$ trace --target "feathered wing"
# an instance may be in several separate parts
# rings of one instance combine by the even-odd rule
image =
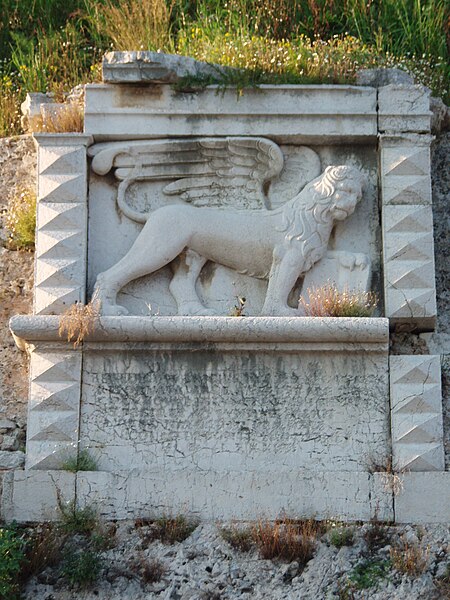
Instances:
[[[316,162],[320,173],[320,160],[315,152],[304,146],[287,156],[286,163],[282,152],[277,144],[266,138],[258,137],[222,137],[218,138],[193,138],[187,139],[101,143],[91,147],[88,153],[93,157],[92,169],[101,176],[114,169],[115,175],[120,181],[117,202],[124,215],[138,222],[144,222],[149,215],[133,208],[127,198],[127,190],[132,183],[139,181],[167,182],[162,189],[164,195],[175,197],[196,206],[245,208],[255,210],[265,208],[269,209],[289,200],[310,180],[316,176]],[[270,201],[266,192],[269,187]]]
[[[306,146],[287,146],[284,150],[284,167],[281,173],[272,180],[268,191],[268,195],[271,208],[276,208],[297,195],[310,181],[319,176],[322,170],[319,155],[313,150]]]

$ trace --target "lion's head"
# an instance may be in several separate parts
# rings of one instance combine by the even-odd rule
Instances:
[[[343,220],[353,213],[358,202],[361,199],[366,180],[360,171],[353,167],[343,166],[330,166],[318,177],[312,181],[294,198],[280,209],[283,223],[281,230],[286,232],[286,239],[288,243],[294,241],[300,242],[303,247],[303,255],[310,258],[313,263],[320,258],[319,254],[326,250],[332,225],[335,220]]]

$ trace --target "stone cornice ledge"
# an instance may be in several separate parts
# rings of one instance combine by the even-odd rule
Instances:
[[[349,344],[378,345],[377,350],[387,349],[389,338],[389,321],[385,318],[329,318],[307,317],[187,317],[182,316],[168,317],[153,317],[128,316],[124,317],[102,317],[98,319],[92,332],[84,340],[88,342],[113,343],[118,342],[189,343],[193,342],[239,344],[263,343],[290,344]],[[58,334],[59,316],[23,316],[17,315],[10,320],[10,329],[19,347],[23,349],[27,343],[48,342],[66,343]]]

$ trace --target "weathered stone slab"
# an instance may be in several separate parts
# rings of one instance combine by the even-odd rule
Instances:
[[[402,491],[394,498],[395,506],[395,520],[399,523],[450,523],[450,472],[444,472],[407,472],[402,475]]]
[[[213,65],[184,56],[167,54],[149,51],[116,51],[105,53],[102,63],[103,83],[151,83],[155,84],[168,83],[174,83],[185,77],[211,77],[217,79],[226,69],[217,65]]]
[[[16,470],[5,474],[3,478],[1,513],[1,518],[7,522],[15,521],[20,522],[37,522],[59,520],[61,516],[61,506],[65,507],[75,500],[75,474],[62,471],[40,471]]]
[[[303,86],[285,85],[262,85],[256,89],[246,89],[242,96],[238,96],[235,89],[220,90],[216,85],[196,93],[185,93],[174,91],[169,85],[153,86],[128,86],[124,84],[107,85],[87,84],[86,89],[85,132],[94,136],[96,141],[146,138],[151,139],[175,136],[196,136],[257,135],[273,136],[279,142],[297,143],[324,142],[328,140],[372,140],[377,136],[376,89],[351,86],[307,85]]]
[[[389,521],[393,519],[391,491],[383,484],[379,474],[370,475],[366,472],[337,473],[333,472],[313,472],[294,469],[283,473],[266,470],[249,474],[218,473],[209,469],[190,473],[180,470],[167,479],[162,472],[147,471],[132,475],[128,472],[80,472],[77,476],[77,491],[80,506],[93,505],[104,518],[125,519],[140,517],[153,517],[163,514],[189,513],[206,520],[224,519],[253,520],[259,518],[275,518],[281,514],[306,518],[352,520],[369,520],[375,517]]]
[[[390,356],[390,382],[392,443],[393,461],[397,471],[444,471],[443,427],[440,356],[428,356],[412,355],[410,356]]]

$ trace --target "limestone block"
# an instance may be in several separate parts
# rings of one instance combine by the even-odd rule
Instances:
[[[90,137],[80,134],[41,134],[34,136],[38,145],[38,199],[36,237],[36,258],[34,312],[38,314],[59,314],[75,302],[85,302],[85,292],[87,235],[87,172],[86,147],[90,142]]]
[[[410,85],[414,84],[414,79],[409,73],[397,68],[375,68],[373,69],[361,69],[356,74],[356,80],[358,85],[370,86],[378,88],[386,86],[390,84],[405,84]]]
[[[108,83],[138,83],[142,82],[155,84],[166,83],[174,83],[187,76],[196,77],[211,77],[217,79],[225,69],[220,66],[198,61],[190,57],[147,51],[116,51],[106,53],[103,58],[102,65],[103,82]]]
[[[20,451],[0,451],[0,469],[15,469],[23,467],[25,460],[25,456],[24,452]]]
[[[210,469],[194,473],[181,470],[168,477],[161,473],[149,471],[129,473],[124,471],[106,472],[78,472],[77,477],[77,501],[80,506],[93,505],[105,519],[127,519],[141,517],[152,517],[174,513],[192,514],[206,520],[224,519],[253,520],[263,517],[273,519],[283,514],[307,518],[351,520],[369,520],[375,517],[384,520],[393,520],[392,493],[381,484],[379,476],[361,472],[346,473],[324,472],[311,472],[294,469],[290,472],[264,471],[240,474],[217,473]]]
[[[386,205],[383,210],[382,216],[385,295],[385,304],[386,316],[397,326],[404,326],[410,329],[430,330],[434,328],[436,317],[436,303],[432,215],[431,207],[418,205]]]
[[[381,162],[381,185],[383,205],[398,204],[427,205],[431,204],[431,180],[430,157],[430,145],[433,139],[430,135],[413,135],[397,136],[380,136]]]
[[[344,85],[278,85],[262,85],[256,89],[246,89],[241,97],[237,97],[235,89],[220,90],[216,85],[196,93],[183,93],[175,91],[168,85],[155,86],[116,84],[87,84],[86,89],[85,132],[95,136],[95,141],[196,136],[258,135],[276,137],[278,143],[305,143],[330,140],[374,140],[377,134],[377,89]]]
[[[391,84],[378,89],[378,109],[379,117],[378,128],[379,132],[392,133],[415,132],[429,132],[431,123],[430,98],[430,90],[424,86],[416,85]]]
[[[395,521],[399,523],[443,523],[448,524],[450,520],[450,472],[444,471],[442,472],[407,472],[402,475],[403,486],[400,494],[394,498],[395,508]]]
[[[1,502],[1,518],[7,522],[38,522],[59,520],[61,516],[61,506],[66,506],[75,500],[75,474],[62,471],[38,471],[16,470],[5,474],[3,478],[3,486]]]
[[[417,471],[439,471],[444,469],[443,426],[441,386],[440,356],[411,355],[409,356],[390,356],[390,367],[391,421],[393,459],[396,470]]]
[[[27,456],[26,463],[28,469],[54,469],[60,468],[61,462],[70,457],[76,455],[79,436],[79,412],[81,377],[81,352],[64,348],[59,350],[41,348],[32,352],[30,359],[30,394],[27,431]]]

